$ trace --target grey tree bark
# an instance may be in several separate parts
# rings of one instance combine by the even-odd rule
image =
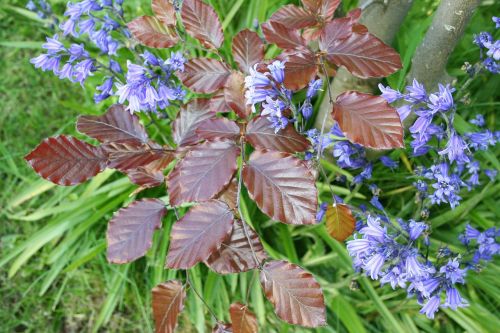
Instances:
[[[368,27],[369,31],[386,43],[391,44],[395,36],[407,14],[412,4],[413,0],[361,0],[359,5],[363,10],[362,16],[360,22]],[[348,90],[356,90],[364,92],[372,92],[374,88],[379,81],[378,79],[364,80],[357,78],[349,73],[346,69],[342,67],[338,71],[336,76],[331,85],[333,98]],[[325,113],[329,113],[333,110],[328,98],[325,98],[322,103],[317,117],[314,126],[320,130]],[[327,122],[325,128],[329,129],[333,124],[331,117],[327,117]]]
[[[432,23],[425,36],[423,41],[417,48],[413,56],[411,70],[407,77],[409,83],[415,78],[421,83],[425,85],[427,89],[435,89],[439,82],[449,82],[453,79],[446,73],[446,66],[450,55],[456,46],[462,35],[474,11],[479,4],[481,0],[442,0],[434,16]]]

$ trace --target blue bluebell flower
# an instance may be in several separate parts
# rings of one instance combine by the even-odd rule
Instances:
[[[399,165],[399,163],[398,162],[391,159],[390,157],[386,156],[381,156],[380,159],[381,163],[385,166],[391,169],[394,169],[398,167]]]
[[[308,87],[306,95],[306,99],[311,100],[318,92],[321,88],[323,84],[323,81],[320,79],[315,79],[317,80],[312,80],[308,85]]]

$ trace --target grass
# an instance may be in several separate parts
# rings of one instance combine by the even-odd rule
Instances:
[[[28,61],[37,54],[40,43],[49,31],[22,10],[24,1],[16,0],[0,6],[0,152],[0,254],[0,293],[3,297],[0,312],[0,332],[151,332],[150,290],[154,285],[183,274],[163,269],[169,238],[169,230],[175,219],[172,213],[167,214],[162,231],[156,233],[153,246],[145,258],[127,265],[109,265],[105,258],[105,237],[106,223],[117,209],[131,201],[134,188],[127,180],[113,172],[105,172],[82,186],[67,188],[57,187],[37,178],[21,158],[45,137],[60,133],[74,134],[74,119],[78,113],[101,113],[105,107],[93,105],[90,91],[35,70]],[[407,300],[403,293],[380,286],[353,272],[350,259],[343,245],[330,238],[322,226],[294,227],[270,222],[245,195],[243,212],[261,236],[266,249],[273,258],[284,258],[300,264],[315,274],[325,290],[329,326],[315,330],[293,327],[278,321],[251,273],[219,277],[200,264],[190,271],[190,277],[220,320],[228,321],[228,307],[231,302],[246,301],[247,288],[251,289],[249,303],[265,332],[495,332],[499,326],[500,261],[496,260],[480,274],[470,274],[464,293],[471,303],[470,307],[458,312],[443,312],[433,322],[418,314],[419,307],[414,300]],[[433,238],[459,247],[456,236],[469,222],[483,228],[498,225],[500,190],[499,184],[491,184],[479,190],[463,194],[463,204],[455,210],[437,209],[432,212]],[[263,21],[280,5],[290,1],[280,0],[243,1],[211,0],[221,17],[226,32],[233,35],[243,28],[251,26],[254,18]],[[460,109],[460,115],[466,118],[478,111],[485,114],[490,127],[499,128],[495,111],[500,100],[500,76],[483,76],[469,87],[471,103]],[[485,1],[473,18],[464,38],[450,59],[449,71],[462,82],[466,79],[459,69],[464,61],[475,62],[479,54],[471,44],[472,33],[494,28],[489,16],[500,11],[500,5]],[[394,43],[404,58],[408,60],[430,21],[428,18],[437,1],[423,0],[413,7]],[[377,168],[373,178],[385,191],[384,202],[394,215],[409,217],[416,208],[407,186],[412,182],[401,175],[387,175]],[[213,322],[200,300],[190,293],[179,327],[180,332],[207,332]],[[150,12],[148,1],[126,1],[128,17]],[[498,149],[482,157],[483,162],[500,169]],[[394,86],[402,86],[404,77],[397,74],[388,80]],[[142,196],[164,195],[164,188],[146,191]],[[62,13],[65,1],[51,1],[56,12]],[[356,204],[366,193],[362,191],[351,198]],[[325,168],[334,174],[336,166],[325,164]],[[355,1],[344,1],[347,7],[355,6]],[[231,44],[227,41],[222,50],[228,52]],[[320,184],[326,198],[327,185]]]

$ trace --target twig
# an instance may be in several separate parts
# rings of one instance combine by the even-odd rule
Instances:
[[[246,228],[246,223],[243,216],[240,203],[241,199],[242,178],[242,174],[243,164],[245,160],[245,144],[243,136],[240,140],[240,145],[242,161],[241,165],[239,167],[239,174],[237,194],[237,198],[236,203],[242,224],[244,233],[250,246],[252,254],[256,263],[258,264],[260,270],[261,264],[257,257],[256,253],[253,247],[251,239]]]
[[[217,323],[221,323],[220,322],[215,314],[208,304],[207,304],[205,300],[198,292],[191,281],[189,277],[189,272],[190,271],[186,270],[186,281],[187,283],[194,292],[196,295],[203,303],[208,310],[211,315],[215,320]]]
[[[322,145],[324,132],[327,118],[329,113],[325,111],[322,122],[320,135],[318,140],[317,151],[317,161],[319,161],[321,157],[322,153]],[[321,61],[321,65],[325,79],[327,83],[328,92],[330,105],[333,107],[334,103],[331,90],[331,85],[330,80],[327,73],[323,57],[319,60]]]

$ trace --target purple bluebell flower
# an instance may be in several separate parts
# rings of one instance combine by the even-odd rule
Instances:
[[[403,105],[403,106],[396,108],[396,112],[397,111],[401,121],[404,121],[410,114],[412,110],[411,107],[411,105],[407,104]]]
[[[494,146],[497,142],[498,141],[495,136],[491,131],[487,130],[480,132],[465,133],[465,137],[466,137],[470,147],[473,149],[478,150],[487,150],[489,146]]]
[[[494,181],[496,178],[498,173],[497,170],[490,169],[486,169],[485,171],[484,169],[484,172],[488,178],[492,181]]]
[[[406,89],[408,93],[405,98],[407,100],[414,103],[423,103],[427,101],[427,92],[423,84],[420,83],[415,79],[414,78],[411,86],[407,86]]]
[[[86,59],[82,61],[77,63],[76,63],[73,69],[74,69],[74,75],[76,82],[78,82],[82,85],[87,78],[92,75],[92,74],[96,69],[95,70],[94,60],[92,59]]]
[[[498,28],[496,29],[500,28],[500,17],[497,17],[493,16],[492,19],[495,24],[496,24],[495,28]]]
[[[321,79],[315,79],[317,80],[312,80],[308,85],[307,93],[306,94],[306,98],[310,100],[311,99],[315,96],[320,89],[321,89],[323,82]]]
[[[441,267],[439,271],[445,275],[446,279],[450,280],[452,284],[459,283],[464,283],[464,278],[466,273],[466,269],[460,269],[460,264],[457,258],[453,258],[455,259],[450,259],[447,264]]]
[[[46,37],[46,43],[42,44],[42,48],[46,49],[49,54],[54,54],[65,50],[65,48],[63,44],[58,40],[58,35],[54,35],[52,38],[48,37]]]
[[[447,155],[450,162],[456,161],[457,163],[462,164],[469,162],[470,160],[467,154],[468,147],[467,145],[460,135],[453,131],[446,146],[447,147],[438,153],[441,155]]]
[[[327,203],[322,203],[319,208],[316,214],[316,220],[318,223],[322,221],[326,213],[326,212],[328,205]]]
[[[497,61],[500,60],[500,40],[496,40],[495,42],[491,44],[488,48],[487,55]]]
[[[185,67],[183,66],[186,62],[186,60],[183,55],[181,51],[177,51],[179,52],[172,52],[170,58],[165,61],[165,65],[166,63],[172,70],[177,71],[183,72]]]
[[[313,112],[313,108],[310,102],[306,100],[306,101],[302,106],[300,109],[301,112],[304,118],[305,119],[307,120],[312,116]]]
[[[470,123],[479,127],[483,127],[485,124],[485,120],[483,115],[481,114],[477,114],[474,118],[470,120]]]
[[[441,301],[439,296],[433,296],[426,302],[420,311],[421,314],[425,314],[429,319],[434,319],[435,314],[439,309]]]
[[[423,222],[417,222],[413,220],[410,220],[410,222],[408,226],[409,230],[409,239],[413,241],[417,239],[421,236],[423,232],[428,230],[428,225]]]
[[[463,299],[457,289],[453,287],[449,287],[451,288],[446,289],[446,298],[445,303],[441,306],[444,307],[448,307],[452,309],[453,310],[457,310],[457,308],[462,307],[467,307],[468,303]]]
[[[391,157],[385,156],[381,156],[380,159],[381,163],[385,166],[391,169],[393,169],[397,168],[399,164],[395,161],[390,158]]]
[[[391,88],[389,86],[385,87],[384,85],[380,84],[378,86],[379,89],[382,93],[382,97],[387,100],[388,103],[392,103],[402,98],[403,98],[403,94],[402,94],[398,91]]]
[[[430,103],[427,105],[435,112],[439,112],[437,111],[445,112],[450,110],[454,107],[454,103],[452,93],[456,90],[448,85],[445,86],[439,83],[439,93],[430,94],[429,99]]]
[[[380,280],[382,286],[383,285],[387,283],[389,283],[390,284],[392,289],[395,291],[396,287],[405,288],[407,282],[406,273],[404,273],[402,269],[398,266],[394,266],[384,274]]]
[[[493,38],[491,34],[487,32],[481,32],[480,34],[476,35],[474,35],[474,44],[475,44],[481,48],[486,48],[490,46],[493,41]]]
[[[284,80],[284,76],[285,74],[284,72],[285,66],[283,62],[276,60],[271,64],[267,66],[269,70],[271,75],[277,83],[281,84]]]
[[[382,211],[384,210],[384,208],[382,204],[380,203],[379,198],[377,195],[373,195],[370,201],[370,202],[374,207]]]

